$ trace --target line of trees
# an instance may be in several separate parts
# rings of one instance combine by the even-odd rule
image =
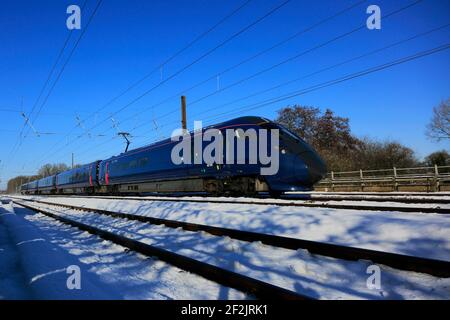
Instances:
[[[295,105],[286,107],[278,111],[277,122],[283,125],[297,134],[314,147],[326,162],[329,170],[338,171],[350,171],[362,169],[382,169],[396,167],[407,167],[440,165],[450,165],[450,155],[446,150],[438,151],[427,156],[423,162],[419,161],[413,150],[396,141],[378,141],[368,138],[359,138],[351,133],[349,119],[335,115],[333,111],[327,108],[323,113],[319,108],[308,106]],[[442,121],[439,121],[440,129],[442,134]]]
[[[426,133],[429,139],[435,141],[439,141],[446,140],[450,139],[450,98],[449,98],[433,108],[433,113],[432,118],[429,124],[428,124]]]

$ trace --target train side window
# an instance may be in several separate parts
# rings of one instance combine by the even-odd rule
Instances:
[[[148,158],[146,157],[142,158],[139,160],[139,167],[145,167],[148,163]]]
[[[129,163],[130,168],[136,168],[138,166],[138,162],[137,160],[134,160],[130,161],[130,165]]]

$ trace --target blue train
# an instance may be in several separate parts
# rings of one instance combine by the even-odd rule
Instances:
[[[173,160],[173,147],[179,142],[168,139],[114,156],[108,159],[94,162],[71,170],[22,185],[20,190],[24,194],[135,194],[158,193],[184,193],[201,192],[211,194],[248,195],[264,192],[277,196],[286,191],[300,191],[311,190],[314,184],[326,176],[326,165],[310,145],[295,134],[282,126],[264,118],[247,116],[238,118],[188,133],[183,133],[190,145],[187,149],[191,154],[186,154],[186,149],[180,156],[192,156],[191,163],[187,161],[176,165]],[[201,140],[200,149],[195,144],[197,134],[203,137],[207,129],[215,129],[215,132],[225,137],[231,129],[237,141],[242,140],[245,151],[240,160],[230,164],[226,160],[213,163],[201,162],[195,164],[195,159],[198,155],[198,150],[204,150],[210,142]],[[249,148],[255,136],[245,134],[251,132],[259,134],[262,129],[270,130],[278,128],[278,167],[275,174],[261,175],[262,168],[267,166],[252,160]],[[215,150],[212,155],[225,159],[236,154],[238,143],[230,148],[224,144],[222,150]],[[269,146],[272,138],[268,135]]]

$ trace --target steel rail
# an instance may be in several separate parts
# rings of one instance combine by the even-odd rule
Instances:
[[[306,191],[304,192],[289,192],[285,194],[290,195],[325,195],[329,196],[340,195],[348,195],[352,196],[354,195],[377,196],[383,197],[398,196],[417,196],[430,197],[432,196],[437,197],[450,196],[450,192],[445,191],[427,192],[420,192],[414,191],[410,192],[396,191],[388,191],[384,192],[376,191],[366,191],[368,192],[360,191]]]
[[[262,205],[270,205],[294,207],[325,208],[334,209],[355,210],[378,211],[391,211],[404,212],[425,213],[448,214],[450,213],[450,209],[438,207],[417,207],[395,206],[384,206],[349,204],[316,203],[310,202],[298,202],[301,201],[312,201],[310,200],[300,200],[280,199],[280,201],[269,202],[259,201],[257,199],[245,200],[240,200],[222,199],[200,198],[193,199],[185,197],[181,198],[176,196],[171,196],[167,195],[161,196],[119,196],[75,195],[37,195],[40,196],[61,197],[80,198],[106,199],[109,200],[123,200],[146,201],[162,201],[181,202],[233,204]],[[334,200],[326,200],[329,201],[336,201]]]
[[[367,198],[363,195],[347,195],[343,196],[337,195],[284,195],[282,199],[291,200],[300,200],[323,201],[357,201],[380,202],[389,202],[404,203],[408,203],[421,204],[419,203],[428,204],[450,204],[450,199],[435,199],[437,198],[430,199],[424,198],[420,199],[416,198],[403,198],[392,196],[388,196],[384,197],[380,196],[372,196],[372,198]]]

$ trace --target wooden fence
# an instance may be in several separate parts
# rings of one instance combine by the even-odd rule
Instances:
[[[436,166],[432,167],[400,168],[395,168],[376,170],[365,170],[342,172],[329,172],[326,177],[315,185],[315,190],[320,191],[423,191],[427,192],[446,191],[450,191],[450,166]]]

